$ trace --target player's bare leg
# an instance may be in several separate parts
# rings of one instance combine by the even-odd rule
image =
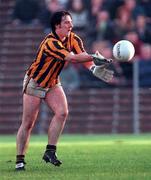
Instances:
[[[53,110],[54,114],[54,115],[50,124],[48,132],[48,145],[47,145],[45,154],[43,158],[46,162],[50,162],[56,166],[60,166],[61,165],[61,161],[58,160],[56,154],[56,147],[60,134],[61,134],[65,124],[68,113],[68,107],[66,97],[63,90],[61,86],[56,86],[55,88],[50,91],[49,92],[46,97],[46,99],[45,99],[49,107]]]
[[[38,115],[41,99],[37,97],[32,96],[25,94],[23,96],[23,110],[22,123],[18,131],[17,135],[16,144],[17,152],[16,169],[24,169],[24,156],[26,152],[29,143],[30,135],[32,130]]]
[[[61,133],[64,127],[65,123],[68,113],[68,107],[66,97],[63,90],[61,86],[57,86],[48,93],[46,97],[46,101],[49,107],[53,110],[54,114],[54,116],[50,124],[48,132],[48,144],[56,145],[58,141],[59,136]]]

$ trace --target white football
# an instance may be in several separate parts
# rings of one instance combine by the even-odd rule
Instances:
[[[114,45],[113,50],[113,55],[116,60],[123,61],[129,61],[133,58],[135,51],[133,44],[129,41],[127,40],[122,40],[120,41],[119,41]]]

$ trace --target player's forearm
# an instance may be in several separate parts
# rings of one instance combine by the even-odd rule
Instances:
[[[89,69],[93,66],[95,65],[93,61],[89,62],[87,62],[83,63],[84,67],[87,67],[85,68]]]
[[[92,56],[88,54],[85,52],[84,53],[76,54],[74,54],[70,53],[65,59],[65,60],[70,61],[74,63],[81,63],[93,61],[93,60]]]

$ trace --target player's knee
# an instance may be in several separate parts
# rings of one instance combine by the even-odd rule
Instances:
[[[32,130],[33,126],[33,122],[29,122],[27,123],[27,122],[22,125],[25,130],[28,131]]]
[[[56,114],[57,117],[61,120],[66,120],[66,119],[68,115],[68,110],[60,110],[62,111],[58,111]]]

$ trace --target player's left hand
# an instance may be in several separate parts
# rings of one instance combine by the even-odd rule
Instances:
[[[91,67],[90,70],[92,71],[93,75],[102,80],[108,83],[109,82],[113,79],[114,71],[113,71],[102,66],[95,66],[95,65]]]
[[[112,59],[107,59],[98,52],[100,51],[96,51],[96,53],[94,54],[92,54],[94,64],[97,66],[101,66],[104,65],[104,67],[106,67],[110,65],[112,63]]]

